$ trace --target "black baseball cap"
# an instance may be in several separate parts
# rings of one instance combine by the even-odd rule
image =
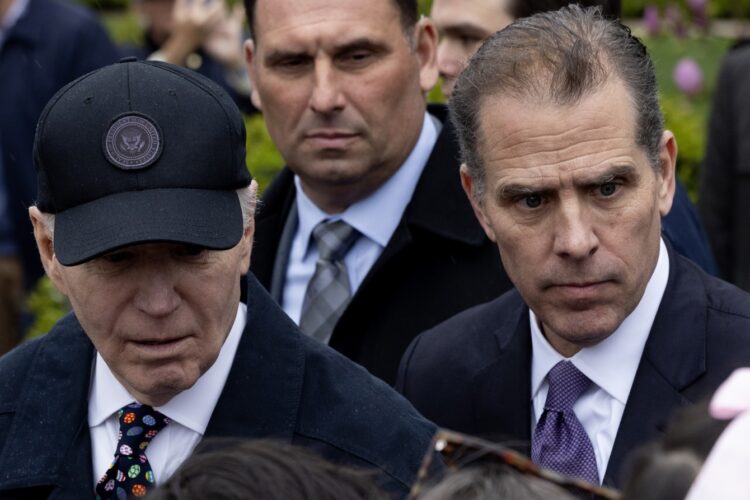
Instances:
[[[239,110],[223,89],[210,80],[192,71],[165,63],[125,59],[118,63],[92,72],[70,83],[55,94],[43,111],[37,127],[34,149],[38,180],[38,209],[55,215],[54,250],[58,261],[64,265],[75,265],[121,247],[145,242],[180,242],[213,249],[229,249],[239,242],[243,233],[243,220],[236,190],[248,186],[252,179],[245,163],[245,128]]]

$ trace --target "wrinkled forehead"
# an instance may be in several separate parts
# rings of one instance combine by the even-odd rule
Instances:
[[[516,97],[497,94],[484,97],[480,106],[479,129],[479,152],[485,165],[489,167],[514,169],[531,168],[548,170],[567,169],[596,165],[619,158],[625,161],[636,156],[641,149],[636,143],[635,111],[628,93],[618,81],[613,81],[575,102],[560,104],[548,99],[540,99],[533,97]]]

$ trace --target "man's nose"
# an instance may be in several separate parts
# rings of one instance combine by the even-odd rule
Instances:
[[[181,305],[181,299],[179,294],[176,289],[176,283],[168,266],[167,268],[143,270],[140,274],[139,286],[134,299],[134,303],[137,308],[144,313],[150,316],[157,317],[164,317],[174,312]]]
[[[457,42],[445,37],[439,41],[437,52],[437,65],[440,75],[445,78],[456,78],[462,70],[467,59],[464,53],[457,46]]]
[[[331,62],[316,60],[315,65],[313,89],[310,99],[310,108],[317,113],[324,114],[330,114],[343,109],[345,102],[345,98],[342,89],[340,78],[337,74]]]
[[[558,256],[577,260],[584,259],[594,254],[598,249],[599,243],[590,214],[583,203],[576,198],[561,201],[558,216],[555,221],[553,250]]]

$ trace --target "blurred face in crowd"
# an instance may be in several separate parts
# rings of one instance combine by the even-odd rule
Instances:
[[[438,69],[443,80],[442,89],[444,95],[450,96],[458,76],[465,66],[468,60],[489,36],[510,24],[513,20],[506,11],[505,4],[508,0],[433,0],[430,15],[438,30],[439,38],[437,57]]]
[[[656,264],[660,239],[660,217],[668,213],[673,199],[676,143],[671,132],[664,131],[658,165],[651,165],[644,149],[636,144],[635,115],[630,97],[619,79],[611,77],[606,85],[571,106],[495,95],[484,97],[480,122],[479,152],[486,169],[486,193],[481,201],[473,198],[473,181],[462,166],[462,181],[480,221],[489,237],[498,244],[505,269],[527,304],[536,314],[547,339],[563,355],[570,356],[582,348],[596,344],[610,335],[639,303]]]
[[[117,378],[139,402],[156,406],[163,405],[178,393],[191,387],[214,363],[235,319],[240,297],[240,278],[248,271],[253,227],[247,228],[240,242],[230,250],[216,251],[182,244],[166,243],[140,244],[118,249],[76,266],[63,266],[55,257],[51,238],[41,222],[38,210],[32,207],[31,214],[40,253],[47,273],[57,288],[69,299],[78,320],[99,353]]]
[[[435,63],[436,33],[430,21],[422,20],[406,34],[396,2],[389,0],[260,0],[255,7],[255,37],[246,43],[246,55],[253,87],[253,102],[262,109],[271,137],[289,166],[300,178],[304,191],[322,209],[330,213],[339,212],[376,190],[400,167],[415,145],[420,133],[426,109],[425,93],[438,81]]]

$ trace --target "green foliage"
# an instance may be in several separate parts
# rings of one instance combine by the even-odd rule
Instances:
[[[66,298],[58,291],[47,277],[41,278],[27,300],[27,309],[33,313],[34,317],[34,321],[26,335],[27,340],[28,339],[42,335],[49,331],[56,321],[57,321],[71,309]]]
[[[250,171],[258,183],[261,192],[266,188],[275,174],[280,170],[284,163],[281,156],[271,140],[263,119],[261,115],[256,115],[245,119],[247,134],[246,146],[247,150],[246,162]]]
[[[710,16],[723,18],[732,17],[737,18],[750,16],[750,0],[709,0],[708,5],[708,12]],[[644,8],[649,5],[657,5],[663,13],[665,8],[671,4],[676,4],[686,13],[689,11],[686,0],[622,0],[622,18],[639,18],[643,16]]]

